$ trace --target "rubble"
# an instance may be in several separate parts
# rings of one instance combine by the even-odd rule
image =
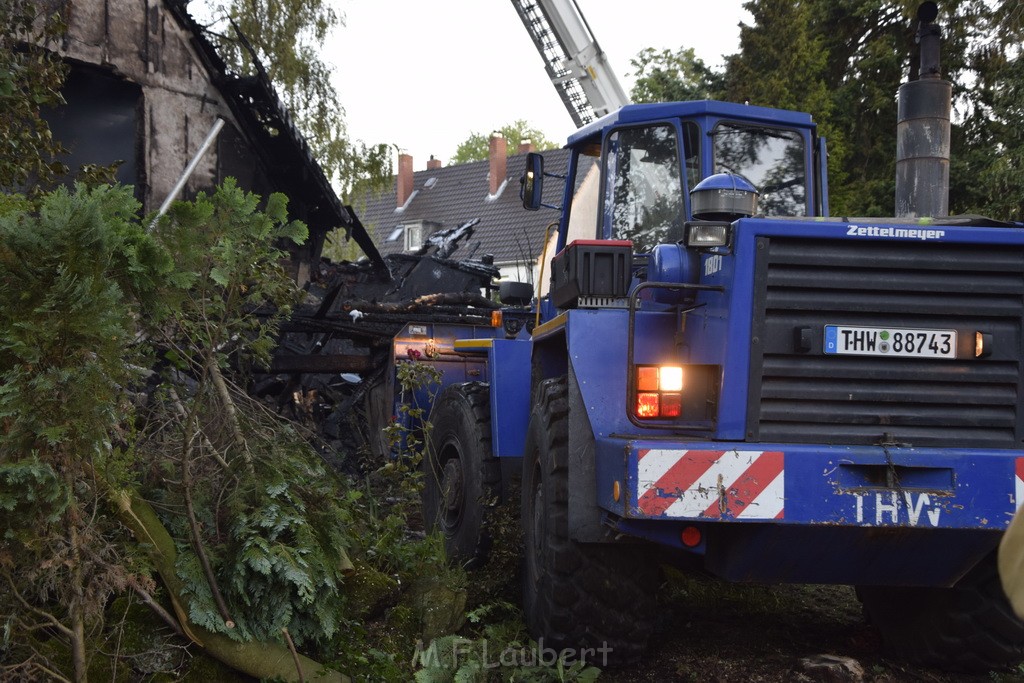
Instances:
[[[367,391],[380,382],[390,364],[392,339],[410,322],[490,325],[492,311],[501,305],[492,299],[495,279],[501,274],[486,255],[479,259],[450,258],[473,233],[477,219],[431,235],[417,253],[380,256],[356,219],[353,234],[362,232],[360,244],[368,255],[359,261],[336,263],[324,258],[312,272],[304,300],[280,327],[279,344],[269,368],[258,370],[250,392],[277,405],[277,409],[313,429],[325,443],[328,458],[341,458],[335,465],[345,467],[344,455],[367,443],[371,435],[360,433],[373,423],[366,414]]]

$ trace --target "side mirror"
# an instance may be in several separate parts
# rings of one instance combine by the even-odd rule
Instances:
[[[521,181],[521,189],[520,193],[524,209],[537,211],[542,205],[543,179],[544,174],[543,167],[543,155],[533,152],[527,154],[525,171]]]

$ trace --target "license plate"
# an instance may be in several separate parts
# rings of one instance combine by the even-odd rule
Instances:
[[[825,325],[824,353],[831,354],[939,358],[956,359],[957,335],[956,330],[941,330]]]

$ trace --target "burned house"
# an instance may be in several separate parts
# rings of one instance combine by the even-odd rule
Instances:
[[[187,166],[208,139],[210,146],[185,184],[183,198],[213,187],[231,176],[245,189],[264,196],[275,191],[288,195],[290,214],[310,226],[310,238],[305,246],[293,248],[293,273],[301,285],[308,281],[311,268],[317,263],[326,234],[337,227],[350,230],[355,220],[350,210],[343,205],[261,69],[253,77],[233,74],[187,9],[187,0],[75,0],[68,8],[68,30],[58,48],[70,69],[63,93],[67,104],[47,116],[55,136],[69,149],[68,166],[120,163],[116,180],[133,187],[146,212],[156,210],[172,192]],[[218,132],[213,129],[219,120],[225,122]]]
[[[257,375],[250,391],[315,426],[336,451],[348,449],[371,395],[381,395],[392,339],[410,321],[490,324],[496,306],[489,287],[500,273],[489,253],[525,264],[536,254],[551,214],[541,217],[522,210],[517,194],[522,155],[490,174],[500,181],[501,191],[483,189],[481,200],[498,212],[481,214],[478,207],[458,203],[456,195],[433,194],[443,202],[455,202],[457,210],[422,219],[441,223],[422,234],[416,249],[388,249],[383,256],[353,210],[342,204],[263,73],[245,77],[231,71],[186,8],[186,0],[75,0],[68,15],[68,31],[58,49],[70,68],[65,94],[67,104],[49,116],[54,133],[70,151],[68,165],[120,163],[118,181],[133,186],[147,213],[163,204],[201,148],[209,147],[185,182],[184,197],[212,188],[229,176],[237,179],[241,187],[261,195],[281,191],[290,198],[290,214],[310,226],[310,241],[292,251],[292,273],[307,293],[306,300],[283,325],[273,365]],[[332,263],[319,257],[328,231],[346,229],[366,256],[357,263]],[[421,187],[420,202],[407,203],[407,217],[424,205],[431,189]],[[401,168],[397,181],[404,188],[411,178],[411,166]],[[496,234],[512,235],[504,246],[490,242]],[[440,179],[437,188],[451,189],[459,184]],[[466,170],[438,169],[452,177]],[[529,227],[518,227],[523,216],[529,216]]]

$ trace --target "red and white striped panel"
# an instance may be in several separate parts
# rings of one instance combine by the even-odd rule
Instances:
[[[644,515],[677,518],[697,518],[783,519],[784,515],[784,453],[773,451],[716,451],[647,449],[638,451],[638,508]]]
[[[1024,458],[1016,458],[1015,463],[1015,507],[1020,508],[1024,503]]]

